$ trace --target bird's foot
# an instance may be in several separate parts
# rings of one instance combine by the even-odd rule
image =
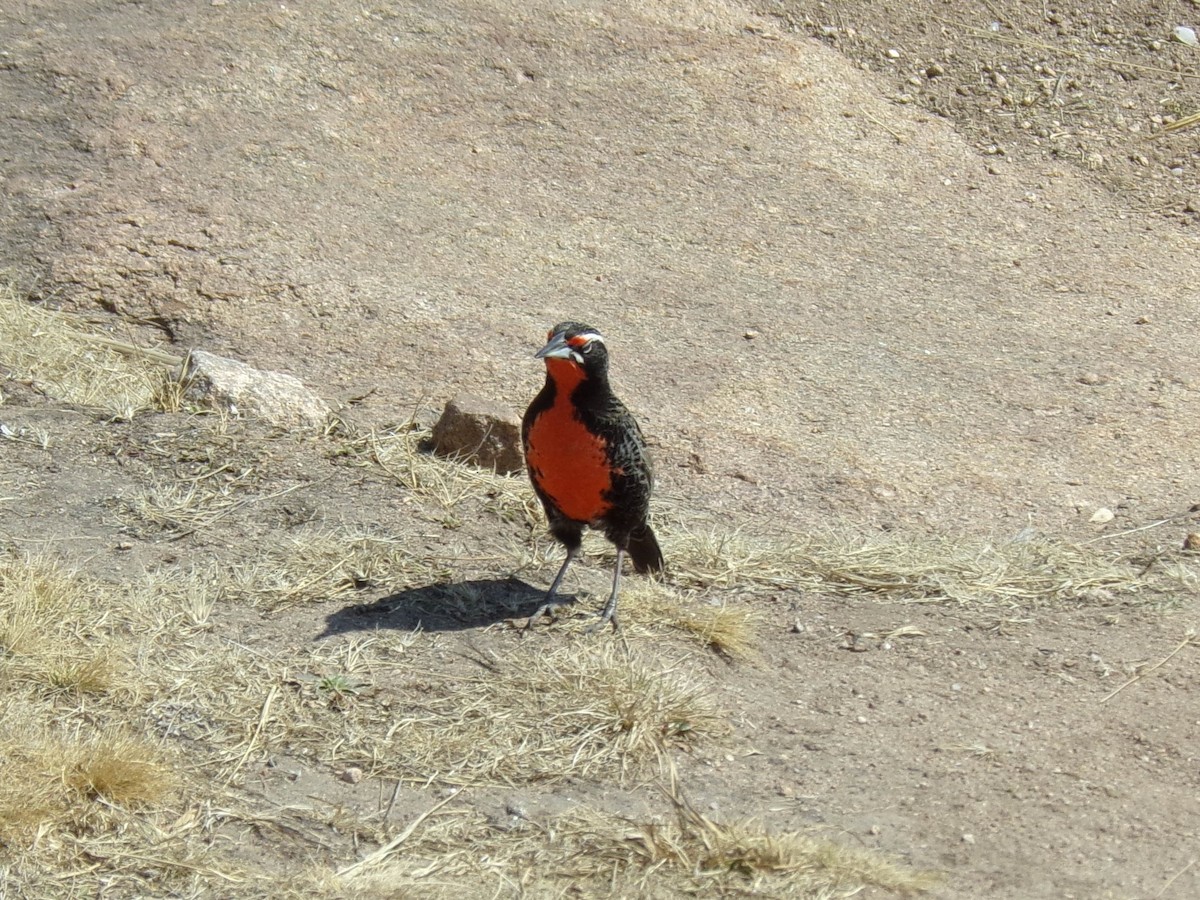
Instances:
[[[615,605],[611,608],[607,606],[604,610],[598,614],[598,620],[585,629],[585,634],[593,634],[603,629],[605,625],[611,623],[613,632],[616,633],[620,631],[619,621],[616,615]]]
[[[569,605],[574,601],[568,600],[551,599],[553,600],[548,600],[539,607],[533,614],[529,616],[522,630],[524,632],[530,631],[538,621],[545,616],[553,619],[555,611],[560,607]]]

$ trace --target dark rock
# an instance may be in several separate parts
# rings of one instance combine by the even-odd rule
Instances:
[[[504,474],[511,474],[523,468],[519,421],[508,409],[500,404],[470,395],[461,395],[448,402],[434,429],[432,436],[435,453],[462,459]]]

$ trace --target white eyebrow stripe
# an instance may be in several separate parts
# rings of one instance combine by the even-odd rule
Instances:
[[[577,335],[576,337],[590,343],[591,341],[596,341],[602,344],[605,343],[603,338],[600,334],[593,332],[588,332]]]

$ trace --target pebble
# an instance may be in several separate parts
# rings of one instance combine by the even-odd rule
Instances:
[[[1104,507],[1099,507],[1092,515],[1089,521],[1096,524],[1104,524],[1110,522],[1114,519],[1115,515],[1111,509]]]
[[[1183,550],[1194,552],[1200,552],[1200,532],[1191,532],[1186,535],[1183,545]]]
[[[343,770],[339,777],[344,782],[351,784],[357,784],[361,782],[364,774],[362,769],[358,767],[352,766]]]
[[[528,813],[520,802],[513,800],[508,800],[505,806],[505,812],[509,817],[521,819],[528,819]]]
[[[891,59],[898,59],[901,55],[899,50],[895,48],[889,48],[886,52],[887,57]]]
[[[975,835],[968,833],[962,835],[962,842],[972,845],[976,843]]]
[[[1079,383],[1092,386],[1105,384],[1106,380],[1104,377],[1094,372],[1087,372],[1080,375],[1077,379]]]

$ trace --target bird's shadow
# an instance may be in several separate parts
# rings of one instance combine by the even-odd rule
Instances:
[[[515,578],[436,583],[400,591],[369,603],[344,607],[326,616],[326,628],[317,639],[351,632],[390,629],[411,631],[418,628],[428,632],[446,632],[480,628],[512,619],[529,618],[544,601],[545,592]],[[573,603],[574,598],[561,597],[564,603]]]

